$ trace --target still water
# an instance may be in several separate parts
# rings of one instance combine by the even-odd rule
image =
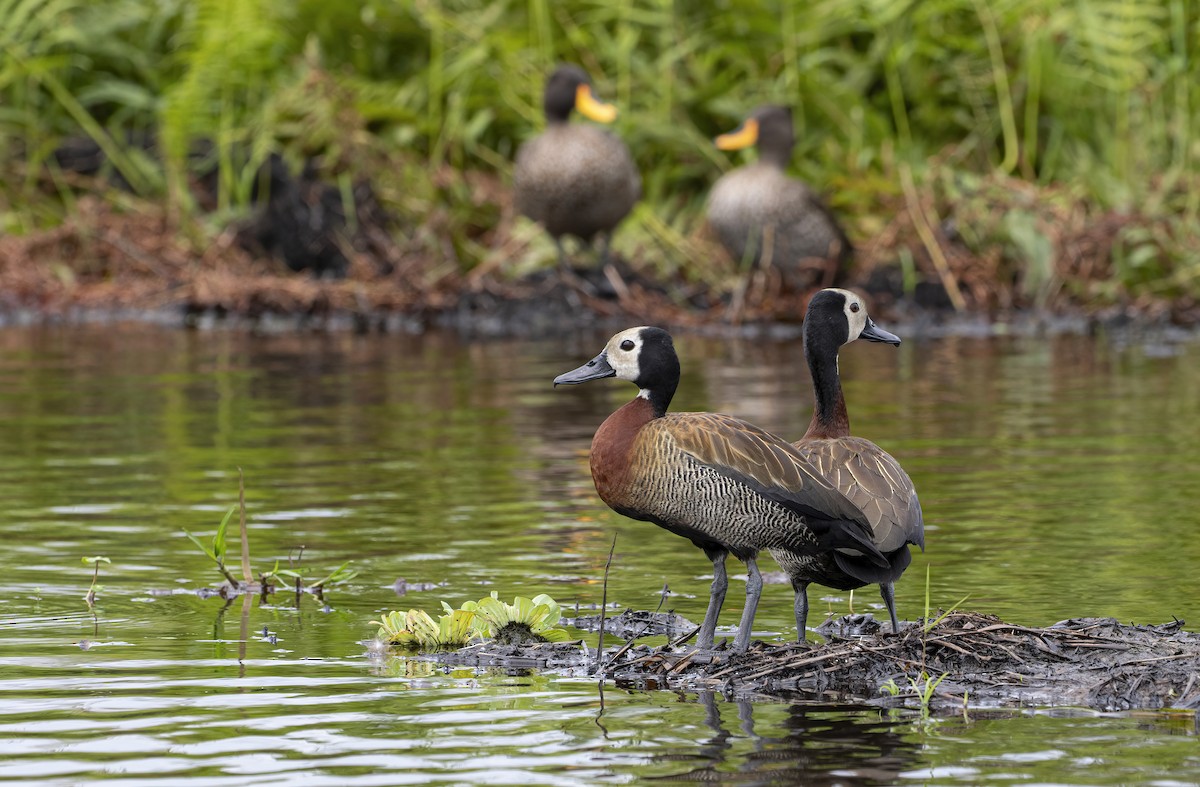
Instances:
[[[642,781],[837,784],[1196,784],[1200,778],[1200,726],[1194,713],[1105,715],[1079,709],[977,710],[928,724],[906,711],[607,689],[602,703],[593,681],[436,667],[420,660],[370,658],[363,643],[381,612],[477,598],[548,592],[565,605],[597,603],[610,540],[618,535],[608,597],[623,606],[654,608],[666,580],[674,609],[698,621],[707,602],[708,564],[692,546],[652,526],[621,519],[596,500],[585,463],[588,442],[599,421],[633,394],[631,385],[610,380],[554,391],[549,380],[596,354],[607,336],[567,336],[544,342],[467,342],[451,336],[255,335],[110,327],[0,330],[0,781],[33,784],[179,785],[582,784]],[[854,429],[900,457],[917,484],[926,511],[928,546],[896,589],[901,618],[923,614],[927,575],[932,606],[963,605],[1035,626],[1074,616],[1110,616],[1139,622],[1200,621],[1200,345],[1061,338],[908,340],[899,348],[852,344],[841,362]],[[674,408],[733,412],[783,435],[800,436],[809,419],[809,385],[794,343],[717,341],[680,336],[684,376]],[[259,572],[304,550],[300,570],[315,577],[349,560],[360,574],[319,601],[280,592],[266,602],[198,597],[220,577],[181,529],[209,537],[237,494],[237,468],[245,472],[252,558]],[[768,585],[755,624],[759,638],[792,638],[790,588]],[[814,589],[812,617],[848,611],[847,595]],[[82,557],[105,555],[95,610],[82,602],[92,576]],[[741,587],[735,579],[722,622],[732,634]],[[396,580],[439,585],[397,597]],[[855,608],[880,610],[875,592],[856,593]]]

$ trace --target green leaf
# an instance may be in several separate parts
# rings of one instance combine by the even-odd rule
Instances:
[[[213,539],[212,545],[213,549],[212,554],[217,562],[222,563],[226,549],[226,535],[227,527],[233,515],[237,510],[237,506],[232,506],[222,520]]]
[[[313,588],[346,582],[356,577],[359,573],[357,569],[348,569],[349,562],[348,560],[325,577],[309,584]]]
[[[111,560],[104,556],[94,556],[92,557],[83,557],[82,562],[89,565],[102,562],[106,564],[110,564]]]
[[[215,562],[220,562],[210,549],[195,536],[189,532],[186,528],[181,528],[190,540],[208,557]]]

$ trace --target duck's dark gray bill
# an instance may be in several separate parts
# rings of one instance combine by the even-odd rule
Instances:
[[[606,352],[602,352],[592,360],[576,369],[562,374],[556,377],[553,382],[555,386],[562,384],[570,385],[579,384],[592,380],[615,376],[616,372],[609,364],[607,360]]]
[[[859,337],[874,342],[888,343],[897,346],[901,344],[901,339],[897,336],[887,331],[880,328],[869,317],[865,327]]]

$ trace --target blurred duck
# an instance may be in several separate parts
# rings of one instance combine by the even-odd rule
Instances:
[[[799,640],[805,640],[808,607],[807,586],[813,582],[843,591],[878,582],[894,632],[898,632],[893,587],[911,561],[909,544],[924,548],[923,514],[913,483],[896,459],[869,440],[851,436],[846,405],[839,378],[838,348],[856,339],[900,345],[900,338],[875,326],[858,295],[843,289],[823,289],[809,301],[803,328],[803,349],[814,383],[815,409],[806,435],[794,444],[807,461],[868,517],[873,545],[886,557],[886,565],[837,552],[816,555],[772,548],[772,555],[788,575],[796,595],[794,608]]]
[[[740,167],[725,174],[713,185],[708,199],[707,216],[720,241],[735,261],[773,266],[781,271],[790,287],[801,290],[831,279],[838,266],[849,261],[854,250],[834,216],[807,184],[786,174],[794,143],[791,109],[783,106],[768,105],[758,108],[737,130],[717,137],[715,143],[720,150],[731,151],[757,145],[758,162]]]
[[[747,649],[762,582],[755,555],[764,548],[780,549],[790,556],[825,556],[831,552],[883,572],[889,564],[873,544],[870,526],[865,514],[829,483],[795,446],[740,419],[715,413],[667,413],[680,378],[680,364],[669,333],[659,328],[637,326],[614,335],[601,353],[583,366],[554,378],[555,385],[580,383],[612,376],[635,383],[639,395],[608,417],[595,433],[590,456],[591,473],[599,496],[613,510],[631,518],[651,522],[689,540],[704,552],[714,566],[710,600],[698,638],[699,647],[712,649],[717,620],[727,589],[725,559],[729,553],[746,563],[748,574],[745,605],[733,648],[740,653]]]
[[[573,235],[589,245],[597,235],[602,239],[601,264],[607,262],[613,231],[641,196],[641,180],[628,149],[615,135],[594,126],[568,123],[572,109],[599,123],[611,123],[617,115],[615,107],[599,102],[593,95],[588,75],[578,66],[561,65],[552,74],[546,84],[543,101],[547,127],[543,133],[521,145],[517,153],[514,174],[515,201],[519,212],[542,225],[555,241],[560,266],[567,266],[562,240],[564,235]]]

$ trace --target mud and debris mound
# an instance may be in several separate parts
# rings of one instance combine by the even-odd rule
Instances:
[[[838,620],[825,629],[828,639],[823,644],[754,642],[745,654],[736,654],[719,644],[716,650],[700,650],[684,643],[686,635],[664,645],[634,644],[633,640],[606,650],[602,658],[581,643],[523,646],[483,644],[437,657],[442,662],[517,669],[547,669],[574,675],[601,673],[621,686],[647,690],[716,690],[735,697],[765,696],[860,703],[921,705],[926,694],[931,711],[953,711],[964,707],[1084,706],[1105,711],[1167,708],[1200,710],[1200,634],[1184,631],[1180,619],[1161,625],[1122,624],[1111,618],[1076,618],[1045,627],[1021,626],[979,613],[955,612],[941,618],[927,630],[921,624],[909,624],[896,636],[882,631],[870,615]],[[606,619],[606,632],[636,637],[665,634],[690,627],[689,622],[669,613],[629,612]]]
[[[626,609],[616,615],[606,615],[603,619],[605,633],[626,640],[652,636],[665,636],[670,640],[693,631],[696,627],[690,620],[674,612],[654,612]],[[601,618],[599,614],[562,619],[562,623],[584,631],[596,632],[600,630]]]

